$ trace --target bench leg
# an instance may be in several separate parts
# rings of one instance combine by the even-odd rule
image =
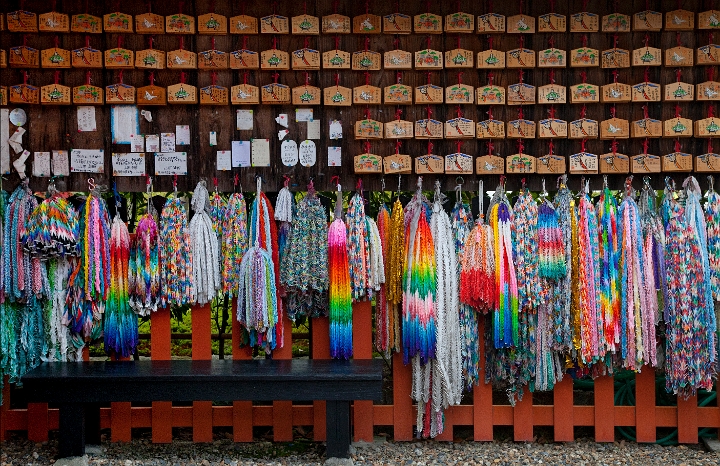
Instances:
[[[100,404],[93,403],[91,404],[87,404],[85,410],[85,443],[91,445],[101,445],[100,422]]]
[[[59,405],[59,458],[81,456],[85,455],[85,406],[81,403],[63,403]]]
[[[350,401],[327,401],[326,406],[326,423],[327,433],[326,431],[327,445],[326,456],[329,458],[333,457],[342,458],[349,458],[349,448],[351,443],[350,424]]]

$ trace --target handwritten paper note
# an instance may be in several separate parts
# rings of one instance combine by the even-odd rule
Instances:
[[[236,122],[236,126],[237,130],[242,130],[240,131],[249,130],[253,130],[253,110],[237,110]]]
[[[190,145],[190,129],[189,125],[176,125],[176,129],[175,136],[176,139],[175,144],[178,145]]]
[[[270,162],[269,139],[251,139],[251,159],[253,167],[270,167]]]
[[[319,140],[321,131],[320,126],[320,120],[307,121],[307,139],[315,140]]]
[[[281,160],[284,165],[290,167],[295,166],[298,162],[298,150],[297,143],[293,140],[288,140],[282,142],[281,149]]]
[[[160,140],[158,134],[154,134],[150,135],[146,135],[145,139],[146,149],[147,152],[160,152]]]
[[[155,153],[155,176],[168,175],[187,175],[187,152],[173,152],[171,153]]]
[[[51,161],[50,152],[35,152],[33,156],[32,175],[35,177],[51,177]]]
[[[298,108],[297,110],[296,108],[296,122],[304,122],[313,121],[313,109],[302,109]]]
[[[341,147],[328,147],[328,167],[340,167],[342,160],[341,151]]]
[[[65,150],[56,150],[52,152],[52,171],[53,175],[60,176],[68,177],[70,175],[69,166],[69,161],[68,152]]]
[[[115,105],[111,107],[111,122],[112,144],[130,144],[131,135],[140,133],[138,111],[137,106],[127,105]]]
[[[145,139],[143,135],[131,135],[131,151],[135,153],[140,153],[145,151]]]
[[[0,174],[10,174],[10,146],[7,139],[7,135],[9,134],[9,108],[0,109]]]
[[[92,132],[97,131],[95,110],[95,106],[77,106],[77,123],[79,132]]]
[[[309,140],[305,140],[300,144],[299,153],[299,159],[302,166],[306,167],[310,167],[315,165],[316,161],[316,146],[314,142]]]
[[[161,133],[161,152],[166,153],[175,152],[175,147],[176,143],[175,134],[173,133]]]
[[[209,145],[212,146],[216,146],[217,144],[217,133],[214,131],[213,131],[209,133]]]
[[[251,166],[251,146],[250,141],[232,141],[232,167],[235,168],[239,167],[244,168]]]
[[[70,154],[70,168],[71,172],[100,173],[104,173],[104,150],[100,149],[73,149]]]
[[[333,140],[342,139],[343,135],[342,122],[338,120],[331,120],[329,128],[330,135],[330,139]]]
[[[225,151],[217,151],[217,171],[228,171],[232,170],[232,151],[223,150]]]
[[[113,176],[143,176],[146,174],[145,165],[145,153],[113,153],[112,156]]]

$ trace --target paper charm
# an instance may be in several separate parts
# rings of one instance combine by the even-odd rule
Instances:
[[[299,158],[298,151],[298,147],[296,142],[292,140],[282,141],[281,148],[281,160],[284,166],[292,167],[298,164]]]
[[[527,120],[522,118],[520,118],[509,122],[507,128],[507,137],[511,139],[534,139],[536,134],[536,125],[534,121]]]
[[[367,13],[353,17],[353,33],[358,34],[378,34],[382,33],[382,18],[377,15]]]
[[[351,19],[347,16],[336,14],[332,14],[322,17],[322,30],[323,34],[349,34],[351,31]]]
[[[600,139],[626,139],[630,137],[629,124],[627,120],[613,117],[607,120],[602,121],[600,125]],[[611,114],[614,114],[614,108]]]
[[[396,12],[397,13],[392,13],[383,17],[383,30],[389,34],[410,34],[412,31],[412,19],[410,16]]]
[[[260,34],[289,34],[289,29],[288,18],[280,15],[273,14],[268,16],[262,17],[260,20]]]
[[[548,154],[541,156],[536,159],[536,173],[541,174],[562,174],[566,172],[566,161],[565,157],[554,154],[553,150],[554,144],[551,139],[548,144],[549,148]]]
[[[382,139],[384,135],[384,123],[366,117],[365,119],[357,121],[355,125],[355,139]]]
[[[534,104],[536,100],[536,87],[522,82],[515,84],[508,85],[507,105],[519,105]]]
[[[489,154],[478,157],[476,160],[475,166],[476,174],[481,175],[500,175],[505,173],[505,162],[503,158],[493,154]]]
[[[609,14],[602,17],[602,32],[630,32],[630,23],[631,21],[629,16],[618,12],[613,13]]]
[[[243,48],[229,53],[229,65],[231,69],[239,69],[252,70],[259,69],[260,63],[260,56],[257,52],[246,49],[244,45]]]
[[[47,68],[62,69],[71,67],[71,51],[55,47],[54,47],[49,49],[45,49],[41,51],[41,64],[42,68]]]
[[[474,68],[474,52],[467,49],[457,48],[445,52],[444,60],[446,68]]]
[[[281,141],[289,134],[289,130],[285,129],[283,129],[278,131],[278,140]]]
[[[166,61],[166,53],[163,51],[155,49],[146,49],[137,52],[135,55],[135,67],[143,69],[164,69]]]
[[[547,13],[549,14],[540,15],[538,19],[538,32],[545,33],[566,32],[567,28],[567,20],[566,16],[560,14],[554,13]]]
[[[168,104],[198,104],[197,90],[196,87],[183,82],[183,74],[181,74],[181,83],[169,86],[167,89],[167,100]]]
[[[479,86],[476,90],[477,105],[504,105],[506,98],[506,92],[504,87],[496,86],[490,83],[484,86]]]
[[[665,31],[692,31],[695,27],[695,12],[679,9],[671,11],[665,13]]]
[[[121,83],[112,84],[105,87],[105,102],[108,104],[134,104],[135,102],[136,91],[135,87],[119,82]]]
[[[387,105],[409,105],[413,103],[412,88],[403,84],[397,83],[384,87],[384,103]]]
[[[457,12],[445,16],[445,32],[450,33],[475,33],[475,19],[474,15],[462,12]]]
[[[429,48],[415,52],[414,59],[416,69],[443,69],[443,53],[436,50],[430,49]]]
[[[199,52],[197,56],[198,60],[198,69],[205,70],[214,70],[229,69],[229,54],[213,48],[202,52]]]
[[[133,33],[133,25],[134,23],[132,15],[119,12],[114,12],[103,15],[103,28],[106,33]]]
[[[385,132],[385,139],[403,139],[407,138],[410,139],[414,137],[414,126],[412,122],[404,120],[397,119],[388,122],[384,124]]]
[[[473,174],[473,156],[460,152],[456,152],[445,156],[445,174],[454,174],[458,175],[465,174]]]
[[[279,114],[275,119],[276,123],[284,127],[284,128],[288,128],[288,124],[289,120],[287,114]]]
[[[413,57],[412,53],[397,49],[386,51],[383,55],[383,65],[385,69],[392,70],[408,70],[412,69],[413,61]]]
[[[299,149],[299,156],[300,164],[304,167],[311,167],[315,165],[317,160],[316,145],[312,140],[306,140],[301,143]]]
[[[7,12],[6,18],[8,31],[13,32],[19,32],[23,33],[38,32],[38,23],[36,14],[28,11],[20,10]]]
[[[475,97],[475,89],[471,86],[458,82],[458,83],[447,87],[445,90],[445,102],[448,104],[473,104]],[[460,77],[457,78],[460,82]]]
[[[41,65],[39,60],[40,54],[38,50],[34,48],[23,45],[21,46],[11,47],[9,53],[9,66],[12,68],[37,68]]]
[[[657,156],[645,153],[637,155],[631,157],[631,173],[636,174],[661,173],[661,159]]]
[[[69,32],[69,16],[66,14],[53,11],[44,14],[40,14],[38,18],[39,27],[39,31],[44,32]]]
[[[209,13],[198,16],[197,28],[199,34],[216,35],[224,35],[228,33],[228,26],[227,17],[216,13]]]
[[[529,15],[519,14],[507,18],[507,33],[526,34],[535,34],[535,18]]]
[[[165,17],[149,12],[135,16],[135,29],[137,34],[163,34],[165,31]]]
[[[90,34],[97,34],[102,33],[102,21],[99,17],[85,13],[73,15],[71,19],[71,23],[70,28],[72,32]]]
[[[230,34],[238,34],[245,35],[258,34],[258,19],[254,17],[242,14],[244,15],[238,15],[230,18],[229,23],[229,30]]]
[[[442,157],[432,154],[426,154],[415,158],[415,173],[419,175],[424,174],[444,174],[445,163]]]
[[[378,155],[370,153],[370,146],[369,142],[366,142],[365,147],[365,153],[355,156],[353,165],[355,174],[382,173],[383,169],[383,159]]]
[[[694,65],[694,54],[692,49],[680,46],[676,46],[665,50],[665,67],[689,67]]]
[[[720,28],[720,11],[712,9],[708,11],[702,12],[698,14],[698,29],[702,30],[707,29],[716,29]],[[8,25],[10,20],[10,12],[8,15]]]
[[[528,154],[524,153],[524,146],[520,140],[518,143],[518,153],[510,155],[506,158],[506,164],[505,169],[508,174],[530,174],[536,172],[536,158]]]
[[[459,116],[445,122],[445,139],[454,139],[475,138],[476,123],[471,120]]]
[[[420,14],[414,16],[413,22],[414,26],[414,32],[418,34],[442,34],[443,30],[442,23],[442,17],[429,12]]]
[[[42,86],[40,90],[40,103],[44,105],[70,105],[72,102],[72,91],[70,87],[57,84],[49,84],[51,85]]]
[[[292,34],[297,35],[318,35],[320,32],[320,21],[318,17],[312,16],[304,13],[303,15],[297,16],[291,18],[291,26]]]
[[[246,84],[242,84],[231,87],[231,103],[234,105],[255,105],[260,103],[260,95],[258,87]]]
[[[661,55],[662,57],[661,50],[658,48],[646,46],[645,47],[638,49],[633,50],[632,57],[632,66],[661,66],[662,64]]]
[[[649,10],[647,10],[633,14],[633,31],[660,31],[662,27],[662,14],[658,12]]]
[[[570,32],[598,32],[600,19],[597,14],[585,11],[573,14],[570,17]]]
[[[630,67],[630,54],[628,50],[615,47],[615,48],[604,50],[601,55],[601,66],[603,69],[612,68],[626,68]]]
[[[506,17],[503,15],[495,13],[489,13],[478,16],[477,27],[477,32],[480,34],[491,34],[495,33],[500,34],[506,32]]]
[[[593,139],[597,138],[599,133],[598,128],[598,122],[594,120],[585,118],[582,118],[578,120],[572,121],[569,126],[570,132],[568,136],[569,139]]]

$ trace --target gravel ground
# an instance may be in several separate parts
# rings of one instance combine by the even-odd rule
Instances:
[[[698,446],[664,447],[621,442],[612,444],[599,444],[587,439],[567,444],[498,442],[480,443],[463,441],[451,443],[443,443],[430,440],[398,443],[386,441],[382,438],[372,444],[356,445],[352,455],[355,465],[395,465],[399,466],[422,465],[588,465],[720,465],[720,453],[707,453]],[[324,461],[324,446],[310,441],[282,444],[260,441],[250,444],[237,444],[227,439],[218,440],[211,444],[194,444],[190,441],[176,440],[172,444],[154,445],[145,438],[125,444],[103,443],[98,451],[89,451],[89,465],[126,466],[146,465],[151,466],[175,466],[198,465],[206,466],[273,465],[322,465]],[[1,466],[20,465],[44,465],[53,464],[57,450],[56,440],[36,445],[19,436],[11,436],[1,447],[0,462]]]

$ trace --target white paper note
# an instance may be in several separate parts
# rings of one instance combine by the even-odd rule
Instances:
[[[333,140],[342,139],[343,135],[342,126],[342,122],[338,120],[332,120],[329,127],[330,139]]]
[[[111,120],[112,144],[131,144],[130,135],[140,133],[138,111],[137,107],[130,105],[113,105],[111,108]]]
[[[232,170],[232,151],[217,151],[217,171],[227,171]]]
[[[342,159],[341,154],[341,147],[328,147],[328,167],[340,167]]]
[[[236,124],[237,130],[253,130],[253,110],[237,110],[237,120]]]
[[[302,166],[306,167],[310,167],[315,165],[316,161],[316,146],[314,142],[310,140],[305,140],[300,144],[299,153],[299,159]]]
[[[251,146],[250,141],[232,141],[232,167],[235,168],[239,167],[244,168],[251,166]]]
[[[23,127],[18,127],[16,130],[8,140],[9,145],[12,147],[13,151],[17,154],[23,152],[22,142],[22,138],[26,131]]]
[[[176,138],[175,145],[190,145],[190,129],[189,125],[176,125],[175,140]]]
[[[100,173],[104,173],[104,150],[100,149],[73,149],[70,154],[70,166],[71,172]]]
[[[151,112],[148,110],[141,110],[141,112],[140,113],[147,122],[152,122],[153,120]]]
[[[217,133],[214,131],[213,131],[209,133],[209,145],[212,146],[216,146],[217,144]]]
[[[320,124],[320,120],[315,120],[307,122],[307,139],[315,140],[319,140],[321,131]]]
[[[288,140],[282,142],[281,149],[281,160],[284,165],[290,167],[295,166],[299,160],[297,143],[292,140]]]
[[[290,132],[286,129],[284,129],[279,131],[278,132],[278,140],[282,141],[289,133]]]
[[[10,146],[8,142],[9,126],[9,108],[0,109],[0,174],[10,174]]]
[[[135,153],[141,153],[145,151],[145,139],[143,135],[134,134],[136,135],[131,135],[131,151]]]
[[[145,140],[146,152],[160,152],[160,140],[158,134],[152,134],[150,135],[146,135]]]
[[[146,174],[145,155],[144,153],[113,153],[112,156],[113,176],[143,176]]]
[[[32,176],[37,177],[51,177],[51,161],[50,152],[35,152],[33,155]]]
[[[269,139],[251,139],[252,150],[251,155],[253,167],[270,167],[270,162]]]
[[[155,176],[168,175],[187,175],[187,152],[172,152],[170,153],[155,153]]]
[[[313,121],[313,109],[302,109],[298,108],[297,110],[296,108],[296,122],[302,122]]]
[[[167,153],[171,152],[175,152],[176,139],[174,133],[161,133],[161,152]]]
[[[95,106],[77,106],[77,122],[78,132],[92,132],[97,131],[95,111]]]
[[[64,150],[56,150],[52,152],[52,171],[53,175],[57,176],[61,176],[68,177],[70,173],[69,170],[69,163],[68,152]]]
[[[288,118],[287,114],[279,114],[275,119],[276,122],[282,126],[286,128],[288,127]]]

